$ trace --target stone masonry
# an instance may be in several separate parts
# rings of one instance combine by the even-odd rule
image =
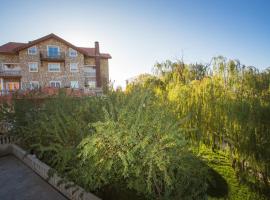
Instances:
[[[15,53],[11,53],[7,54],[0,51],[0,63],[18,63],[21,69],[21,78],[20,80],[22,89],[29,87],[30,81],[38,81],[40,87],[50,87],[50,81],[61,81],[61,87],[70,87],[71,81],[79,81],[79,88],[83,88],[86,87],[86,83],[89,79],[84,76],[84,67],[88,65],[94,68],[96,68],[95,57],[91,55],[87,55],[83,52],[77,51],[77,57],[69,57],[69,50],[73,48],[66,42],[61,39],[59,41],[58,36],[52,35],[52,37],[44,36],[48,38],[25,48]],[[65,57],[64,61],[53,61],[53,63],[60,63],[60,72],[49,72],[48,65],[51,61],[45,61],[40,58],[40,52],[47,52],[47,45],[54,45],[59,47],[60,51],[64,53]],[[107,85],[109,81],[108,56],[107,58],[100,57],[100,72],[101,88]],[[34,62],[38,63],[38,72],[29,72],[29,63]],[[29,55],[27,50],[33,46],[37,47],[38,54],[34,55]],[[71,72],[70,67],[71,63],[78,63],[78,72]]]

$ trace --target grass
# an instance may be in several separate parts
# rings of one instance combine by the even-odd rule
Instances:
[[[219,198],[215,197],[209,197],[209,200],[266,200],[267,198],[260,195],[254,191],[251,190],[247,185],[241,184],[239,182],[234,170],[231,165],[231,162],[228,155],[224,152],[220,151],[214,152],[206,147],[202,147],[199,152],[201,157],[205,160],[209,167],[210,167],[220,174],[226,181],[228,185],[228,195]]]

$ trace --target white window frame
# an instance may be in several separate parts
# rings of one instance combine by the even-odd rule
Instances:
[[[79,89],[79,81],[73,80],[74,81],[70,81],[70,88],[77,89]],[[75,86],[76,85],[78,86],[76,87],[72,87],[72,82],[76,82]]]
[[[96,80],[88,80],[87,83],[88,88],[92,88],[90,89],[96,88],[97,83]],[[88,83],[90,82],[94,82],[95,83],[94,87],[89,87],[92,86]]]
[[[29,72],[38,72],[39,68],[38,62],[29,62],[28,64]],[[37,70],[33,71],[31,70],[30,65],[32,64],[36,64],[37,66]]]
[[[60,47],[56,45],[47,45],[47,56],[49,56],[49,47],[57,47],[58,48],[58,52],[60,55],[61,51],[60,53]]]
[[[37,84],[37,88],[38,90],[39,86],[39,81],[32,81],[28,82],[30,83],[30,90],[32,90],[36,89],[36,88],[32,87],[33,82],[34,83]]]
[[[56,86],[56,83],[59,83],[61,89],[61,81],[53,81],[55,80],[51,81],[50,80],[49,85],[51,88],[51,83],[53,83],[54,82]],[[53,87],[56,88],[58,87]]]
[[[70,63],[70,72],[79,72],[79,70],[78,63]],[[72,64],[76,64],[77,68],[76,70],[72,70],[71,64],[72,66]]]
[[[48,63],[48,68],[48,72],[61,72],[61,63]],[[52,64],[58,64],[59,66],[59,71],[54,71],[50,70],[50,67],[49,66]]]
[[[77,57],[78,55],[78,54],[77,50],[75,50],[71,48],[69,48],[69,57]],[[75,53],[75,55],[72,55],[72,53]]]
[[[31,46],[33,47],[29,47],[28,50],[28,55],[37,55],[38,49],[37,51],[37,46]],[[30,49],[33,49],[34,47],[35,51],[34,53],[30,51],[32,50]]]

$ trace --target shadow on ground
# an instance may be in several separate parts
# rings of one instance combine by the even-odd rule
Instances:
[[[218,172],[211,168],[209,168],[208,173],[209,173],[207,183],[208,181],[208,186],[207,193],[209,196],[219,198],[223,197],[227,197],[228,195],[229,190],[228,188],[228,184],[226,181]]]

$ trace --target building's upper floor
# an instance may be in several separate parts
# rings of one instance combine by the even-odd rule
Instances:
[[[47,82],[54,80],[76,80],[83,85],[88,81],[87,77],[94,77],[96,82],[96,87],[101,87],[108,83],[109,78],[108,61],[111,57],[110,54],[99,52],[99,43],[95,41],[95,45],[93,48],[83,47],[78,47],[57,36],[54,34],[50,34],[41,38],[25,43],[10,42],[0,46],[0,77],[21,77],[21,85],[26,84],[32,81],[40,81],[45,87]]]

